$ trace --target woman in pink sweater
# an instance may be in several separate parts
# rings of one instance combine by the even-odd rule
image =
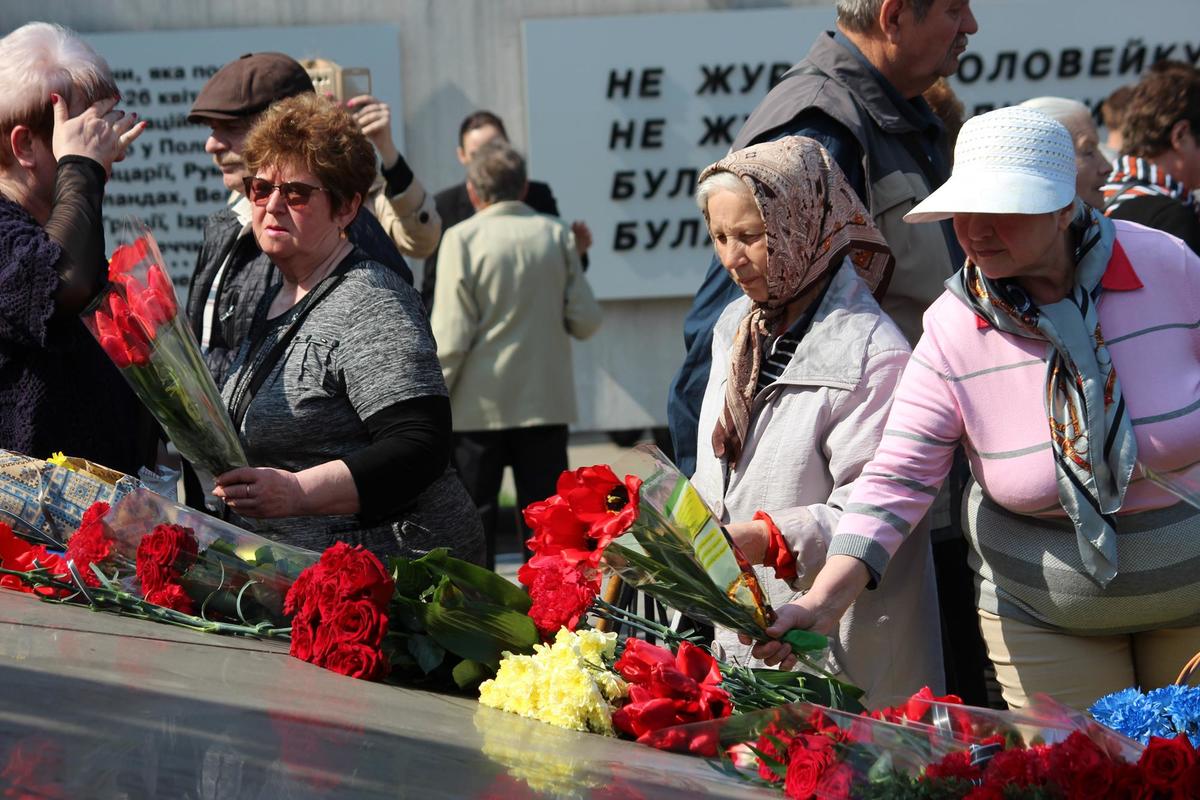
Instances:
[[[1108,220],[1076,201],[1072,140],[1064,127],[1030,108],[1006,108],[969,120],[959,137],[952,179],[906,216],[913,223],[952,218],[968,260],[924,317],[924,333],[904,374],[878,451],[857,482],[829,547],[827,563],[808,594],[782,609],[773,637],[795,626],[829,632],[861,591],[881,579],[895,550],[922,518],[945,477],[956,445],[965,445],[975,479],[964,500],[964,526],[971,548],[981,627],[1008,705],[1019,708],[1040,691],[1081,709],[1107,692],[1138,684],[1147,689],[1167,683],[1200,643],[1200,516],[1196,509],[1143,476],[1140,464],[1179,481],[1200,474],[1200,260],[1176,238],[1135,224]],[[755,655],[773,664],[786,655],[784,645],[770,640],[755,647]]]

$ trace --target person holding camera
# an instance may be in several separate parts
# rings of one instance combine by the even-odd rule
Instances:
[[[374,146],[380,158],[380,174],[371,187],[364,206],[374,214],[403,255],[413,258],[427,259],[436,249],[442,233],[442,223],[432,195],[425,189],[394,144],[391,131],[391,114],[389,105],[370,94],[361,94],[350,99],[345,104],[363,133]]]

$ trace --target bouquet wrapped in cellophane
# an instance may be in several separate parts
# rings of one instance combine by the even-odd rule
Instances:
[[[317,561],[317,553],[274,542],[162,497],[125,475],[81,460],[62,456],[46,461],[0,452],[0,582],[7,588],[35,591],[45,598],[89,604],[94,607],[209,631],[267,636],[287,634],[286,594],[300,572]]]
[[[895,706],[856,715],[803,702],[695,725],[659,730],[654,735],[667,742],[687,741],[701,735],[716,738],[723,754],[721,769],[755,784],[777,786],[790,798],[855,798],[889,800],[978,797],[982,798],[1103,797],[1116,785],[1143,787],[1152,771],[1141,764],[1143,752],[1139,745],[1110,731],[1050,699],[1040,696],[1026,709],[1009,711],[963,706],[955,696],[935,697],[927,688]]]
[[[109,263],[108,286],[81,319],[139,397],[156,418],[180,453],[194,464],[215,475],[248,464],[241,444],[186,318],[179,310],[180,306],[153,235],[145,225],[131,220],[128,224],[125,243],[116,248]]]
[[[603,554],[604,563],[628,583],[674,610],[759,640],[767,638],[765,630],[775,617],[753,570],[686,477],[655,446],[643,444],[614,464],[618,472],[628,472],[642,478],[638,514],[627,531],[609,543]],[[804,664],[818,672],[813,656],[828,647],[828,637],[802,630],[793,630],[783,637]]]

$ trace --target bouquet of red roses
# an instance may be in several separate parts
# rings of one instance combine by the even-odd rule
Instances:
[[[190,328],[182,314],[173,287],[162,266],[164,262],[152,234],[142,223],[130,222],[131,243],[118,246],[109,262],[109,286],[85,314],[82,320],[146,406],[154,415],[182,455],[193,463],[216,475],[247,463],[241,444]]]
[[[445,549],[437,549],[417,559],[390,557],[386,563],[360,546],[336,543],[321,555],[319,561],[303,571],[286,594],[283,611],[292,617],[291,656],[352,677],[375,680],[389,676],[410,682],[471,688],[495,674],[503,655],[530,653],[539,636],[528,614],[530,599],[521,589],[494,572],[449,556]]]
[[[318,562],[303,571],[289,590],[285,600],[284,612],[292,615],[291,654],[300,659],[352,677],[372,680],[384,677],[391,666],[380,648],[388,626],[387,610],[394,590],[394,582],[376,557],[361,547],[352,547],[340,541],[324,552]]]

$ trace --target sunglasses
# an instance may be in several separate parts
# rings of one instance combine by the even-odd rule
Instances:
[[[324,191],[328,192],[328,189],[297,182],[286,182],[277,185],[259,177],[244,177],[245,193],[255,205],[263,206],[268,202],[273,193],[277,190],[281,192],[287,206],[291,208],[303,207],[307,205],[314,192]]]

